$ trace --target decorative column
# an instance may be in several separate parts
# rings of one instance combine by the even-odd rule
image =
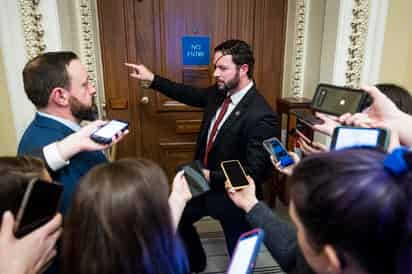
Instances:
[[[306,23],[306,11],[307,5],[306,0],[296,0],[295,28],[294,51],[294,64],[292,84],[291,88],[293,97],[303,97],[304,64],[305,56],[305,45]]]
[[[345,80],[345,85],[351,87],[358,87],[360,82],[363,63],[364,63],[364,53],[366,40],[368,33],[368,27],[369,5],[368,0],[354,0],[354,6],[352,10],[352,14],[353,16],[351,24],[350,45],[348,51],[347,70],[345,74],[346,82]]]
[[[76,2],[78,28],[79,32],[78,34],[80,47],[80,58],[86,67],[89,74],[90,80],[97,90],[96,105],[101,118],[105,116],[104,107],[105,107],[104,100],[104,95],[103,84],[101,80],[101,75],[99,78],[98,69],[99,58],[98,51],[100,50],[98,47],[98,37],[95,32],[95,29],[98,30],[97,13],[93,12],[92,5],[93,5],[92,0],[77,0]],[[94,16],[97,20],[93,21]]]
[[[39,8],[40,0],[20,0],[20,8],[24,33],[25,44],[27,53],[29,59],[33,58],[42,52],[46,49],[46,45],[43,38],[44,34],[44,30],[41,24],[42,15],[40,13],[38,9]]]

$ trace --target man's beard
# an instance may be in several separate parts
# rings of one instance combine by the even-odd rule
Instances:
[[[223,83],[223,86],[216,85],[218,90],[220,90],[226,92],[227,92],[235,88],[239,85],[240,79],[240,73],[239,68],[236,72],[235,76],[226,83]]]
[[[70,110],[71,110],[73,116],[80,122],[84,120],[88,121],[92,121],[96,120],[97,116],[97,110],[94,106],[93,103],[90,107],[83,104],[76,98],[72,96],[69,99]]]

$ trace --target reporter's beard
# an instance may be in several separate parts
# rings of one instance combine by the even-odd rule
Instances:
[[[77,98],[73,97],[70,97],[69,102],[70,109],[73,116],[77,119],[78,119],[79,123],[82,121],[93,121],[97,119],[97,109],[93,103],[91,106],[86,106],[80,102]]]

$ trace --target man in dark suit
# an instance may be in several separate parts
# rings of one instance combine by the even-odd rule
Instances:
[[[131,76],[140,80],[151,82],[150,88],[157,90],[169,97],[186,104],[204,109],[204,115],[197,141],[195,159],[203,161],[204,167],[203,172],[210,185],[211,190],[193,199],[187,204],[179,226],[179,231],[184,241],[186,246],[192,272],[200,272],[206,267],[206,257],[196,230],[192,224],[205,216],[210,216],[220,221],[226,238],[228,250],[231,256],[239,235],[249,229],[244,214],[228,197],[225,191],[225,176],[220,167],[220,163],[225,160],[239,160],[248,174],[258,183],[257,190],[258,195],[262,198],[262,191],[261,184],[272,168],[268,154],[262,146],[262,141],[267,138],[275,136],[278,129],[278,121],[270,106],[257,91],[253,79],[253,72],[254,60],[253,53],[249,45],[243,41],[237,40],[228,40],[217,46],[214,50],[214,71],[215,85],[205,89],[188,86],[176,83],[154,74],[143,65],[125,64],[134,70]]]
[[[59,148],[59,141],[81,129],[79,123],[83,120],[94,120],[94,113],[92,107],[92,98],[96,91],[94,87],[90,82],[87,71],[75,54],[71,52],[50,52],[39,55],[27,63],[23,71],[23,78],[25,91],[28,97],[38,110],[34,119],[25,131],[19,143],[18,154],[29,154],[45,147],[49,148],[46,152],[46,159],[48,163],[53,162],[58,166],[57,171],[53,173],[53,179],[61,182],[64,186],[62,209],[63,214],[70,205],[71,198],[80,177],[96,165],[107,160],[101,151],[82,151],[82,144],[78,144],[80,151],[68,161],[62,157]]]

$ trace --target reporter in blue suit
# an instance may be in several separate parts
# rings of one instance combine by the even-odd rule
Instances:
[[[90,83],[88,73],[76,55],[71,52],[49,52],[40,55],[28,62],[23,71],[24,88],[28,97],[37,109],[34,119],[25,131],[19,144],[18,155],[26,154],[41,149],[50,144],[58,141],[78,131],[82,120],[94,120],[94,113],[92,107],[92,98],[96,91],[95,87]],[[64,185],[64,191],[62,207],[63,214],[70,205],[72,195],[80,178],[96,165],[107,161],[103,153],[99,151],[83,151],[73,156],[68,162],[60,158],[57,144],[53,150],[49,151],[49,157],[59,162],[63,161],[62,167],[55,172],[53,178]]]

